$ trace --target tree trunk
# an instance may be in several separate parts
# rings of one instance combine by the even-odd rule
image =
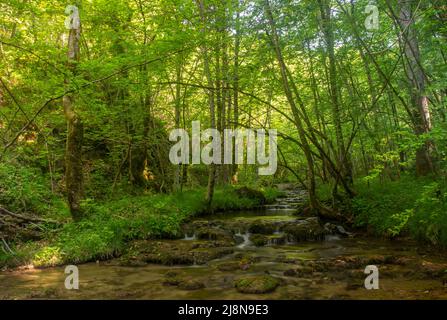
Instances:
[[[265,0],[265,10],[272,33],[271,38],[273,44],[280,70],[282,83],[285,94],[291,108],[295,123],[306,159],[308,168],[308,188],[310,207],[314,210],[318,210],[320,207],[317,200],[315,178],[314,165],[310,147],[306,136],[303,124],[293,97],[293,95],[289,85],[289,81],[286,68],[283,57],[273,16],[270,5],[268,0]]]
[[[237,129],[239,121],[239,62],[240,40],[240,9],[239,0],[236,0],[236,13],[235,30],[234,53],[234,61],[233,82],[233,121],[234,122],[233,129]],[[233,161],[232,170],[232,179],[233,183],[237,183],[237,176],[238,166],[235,161]],[[234,144],[232,153],[234,160],[235,150],[236,146]]]
[[[419,45],[414,25],[414,17],[412,5],[416,2],[412,0],[398,0],[400,10],[398,20],[402,34],[400,39],[407,62],[405,65],[406,74],[411,94],[411,104],[413,109],[414,127],[415,132],[417,136],[427,133],[431,130],[430,110],[428,104],[428,97],[424,95],[425,87],[425,75],[421,65]],[[430,153],[431,143],[427,140],[416,152],[416,171],[417,175],[422,176],[432,173],[434,170]]]
[[[208,49],[205,43],[202,47],[202,52],[204,64],[204,71],[209,89],[208,90],[208,96],[210,112],[210,128],[216,128],[214,92],[214,87],[209,62]],[[206,202],[208,209],[210,209],[214,193],[216,173],[216,167],[214,163],[211,163],[209,167],[208,185],[207,188]],[[206,28],[205,30],[206,23],[205,10],[203,0],[197,0],[197,4],[199,9],[201,20],[203,24],[201,31],[204,37],[206,36]]]
[[[176,73],[175,96],[175,126],[177,129],[180,128],[181,108],[181,92],[182,70],[182,61],[181,54],[179,54],[176,66]],[[186,164],[180,164],[176,166],[174,174],[174,191],[178,191],[180,188],[180,178],[182,166]]]
[[[73,220],[79,220],[82,216],[80,205],[83,194],[83,178],[82,155],[83,133],[83,125],[80,117],[75,110],[75,97],[73,93],[69,93],[63,97],[64,114],[67,122],[67,135],[65,161],[65,171],[66,188],[69,206]],[[80,48],[79,46],[81,30],[80,22],[78,23],[73,23],[69,33],[68,48],[68,68],[74,76],[76,70],[76,66],[80,58]],[[67,89],[70,84],[70,77],[65,77],[65,85]]]
[[[339,95],[339,90],[337,82],[337,73],[334,46],[334,39],[333,28],[331,18],[331,8],[327,0],[319,0],[320,11],[322,22],[322,28],[326,45],[327,52],[329,60],[329,82],[332,116],[334,122],[337,145],[337,159],[343,178],[346,178],[350,182],[352,182],[352,170],[347,151],[345,146],[341,122],[340,102]]]

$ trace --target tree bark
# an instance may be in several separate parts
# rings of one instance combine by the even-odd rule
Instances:
[[[211,74],[210,61],[208,53],[208,49],[206,43],[202,47],[202,51],[204,66],[204,71],[209,89],[208,90],[208,95],[210,114],[210,128],[216,128],[215,106],[214,95],[214,86]],[[207,185],[206,204],[209,210],[210,209],[214,193],[216,174],[216,167],[214,163],[211,163],[209,167],[208,186]],[[196,0],[197,6],[198,6],[202,24],[203,24],[201,31],[204,37],[206,36],[206,22],[205,10],[203,0]]]
[[[329,82],[332,116],[334,122],[337,145],[337,158],[340,169],[343,176],[345,178],[350,182],[352,182],[352,170],[348,155],[345,146],[341,121],[339,90],[337,82],[337,76],[336,61],[334,47],[334,39],[333,28],[331,18],[331,7],[327,0],[319,0],[320,11],[322,23],[322,27],[329,61]]]
[[[79,220],[82,216],[80,204],[83,194],[83,176],[82,155],[83,133],[83,124],[81,118],[75,109],[76,98],[74,94],[70,93],[63,97],[63,103],[64,113],[67,124],[67,133],[65,159],[65,171],[66,189],[69,207],[73,220]],[[80,42],[81,28],[80,23],[74,24],[70,30],[68,44],[68,51],[67,55],[68,59],[67,66],[73,76],[76,72],[77,64],[80,58]],[[65,85],[68,89],[71,81],[69,77],[65,77]]]
[[[412,7],[415,1],[411,0],[398,0],[399,12],[398,22],[400,26],[401,32],[400,40],[407,60],[405,67],[408,83],[410,88],[411,104],[413,108],[414,129],[417,136],[427,133],[431,130],[431,123],[428,97],[424,94],[425,88],[425,75],[421,65],[419,46],[418,40],[414,24],[414,15]],[[416,174],[420,176],[424,176],[434,171],[433,164],[430,153],[431,143],[427,140],[422,146],[417,149],[416,154]]]
[[[287,72],[283,57],[275,24],[269,1],[265,0],[265,10],[270,28],[272,33],[271,38],[280,70],[282,83],[285,94],[291,108],[295,123],[306,159],[308,170],[308,184],[309,201],[311,209],[318,210],[320,207],[317,200],[314,165],[310,147],[305,132],[304,127],[291,91],[287,74]]]

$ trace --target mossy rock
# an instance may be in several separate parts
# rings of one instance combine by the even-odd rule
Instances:
[[[250,237],[250,241],[256,246],[258,247],[267,245],[268,241],[268,236],[260,234],[252,234]]]
[[[128,253],[121,257],[120,262],[123,265],[134,265],[138,262],[151,263],[167,265],[183,265],[204,264],[210,261],[234,252],[234,248],[227,246],[227,242],[213,241],[194,241],[173,240],[169,241],[139,241],[134,243]]]
[[[250,259],[246,258],[242,258],[238,261],[228,261],[220,263],[216,266],[217,270],[225,272],[226,271],[248,270],[253,262]]]
[[[203,282],[196,280],[190,279],[189,279],[181,281],[178,285],[178,287],[183,290],[196,290],[203,289],[205,286]]]
[[[319,219],[315,217],[310,218],[303,220],[298,220],[292,223],[290,223],[281,228],[283,232],[284,232],[291,238],[295,241],[304,241],[323,240],[326,233],[324,229],[320,224]]]
[[[210,249],[208,248],[194,250],[192,253],[194,257],[195,263],[200,265],[205,264],[210,261],[216,259],[220,258],[226,255],[231,254],[234,252],[234,248],[224,247],[219,247],[215,248]]]
[[[293,277],[297,275],[297,272],[293,269],[288,269],[283,272],[284,276]]]
[[[162,283],[163,285],[168,286],[177,286],[181,283],[182,279],[181,275],[179,272],[175,271],[169,271],[164,274],[164,279]]]
[[[273,291],[279,286],[279,281],[275,278],[271,276],[267,275],[260,276],[253,276],[241,278],[235,281],[235,286],[236,290],[242,293],[249,294],[259,294],[268,293]]]
[[[202,240],[219,240],[224,241],[233,242],[233,238],[231,234],[228,232],[222,229],[215,227],[204,226],[196,230],[196,235],[197,239]]]
[[[163,285],[168,286],[175,286],[183,290],[196,290],[201,289],[205,287],[204,283],[200,281],[192,279],[185,279],[183,275],[175,271],[168,271],[165,275],[164,279],[162,283]]]
[[[163,280],[162,284],[166,286],[178,286],[180,284],[182,280],[176,276],[172,277],[167,277]]]
[[[286,236],[283,234],[275,234],[267,236],[267,244],[276,245],[282,245],[286,243]]]
[[[240,197],[252,199],[256,200],[258,204],[262,205],[266,203],[268,201],[267,200],[263,193],[260,191],[246,187],[242,187],[236,190],[236,194]]]
[[[268,234],[272,234],[276,231],[277,227],[275,224],[266,222],[261,220],[257,220],[250,224],[248,230],[250,233],[267,235]]]

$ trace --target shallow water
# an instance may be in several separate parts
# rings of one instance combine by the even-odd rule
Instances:
[[[167,266],[152,264],[141,266],[121,266],[119,259],[110,261],[84,264],[79,266],[79,290],[66,290],[64,284],[65,278],[64,267],[22,270],[0,272],[0,299],[447,299],[447,256],[445,252],[430,250],[410,241],[385,241],[358,235],[352,238],[343,238],[339,235],[326,236],[324,241],[254,247],[250,240],[246,231],[233,230],[233,234],[240,234],[243,242],[234,246],[234,252],[219,259],[212,260],[203,265],[183,266]],[[271,210],[235,213],[212,217],[210,220],[226,220],[238,228],[241,221],[267,220],[277,222],[294,220],[290,208],[286,207],[282,210]],[[235,280],[249,276],[259,276],[268,274],[280,280],[280,284],[273,292],[261,294],[246,294],[238,292],[235,288]],[[379,270],[379,290],[367,290],[364,285],[366,264],[375,264]],[[179,286],[166,284],[166,273],[176,272],[182,279],[201,283],[203,287],[186,289]],[[196,241],[195,234],[186,234],[184,240],[162,240],[174,244],[183,241]],[[291,270],[306,270],[295,275]]]
[[[383,299],[447,299],[447,289],[440,278],[432,277],[423,277],[413,272],[415,267],[426,263],[447,264],[447,259],[441,254],[426,255],[414,243],[381,241],[365,238],[358,238],[293,245],[237,248],[234,254],[212,261],[204,266],[174,266],[148,265],[141,267],[126,267],[115,265],[113,261],[79,265],[80,283],[80,290],[67,290],[64,286],[65,275],[63,267],[34,270],[7,272],[0,273],[1,292],[0,297],[8,299],[37,299],[41,298],[64,299]],[[379,265],[379,290],[365,290],[362,277],[354,279],[344,274],[345,270],[315,272],[305,277],[285,277],[282,272],[295,266],[294,261],[309,261],[330,260],[342,256],[358,256],[365,257],[378,255],[392,255],[411,259],[410,265]],[[281,284],[273,293],[259,294],[245,294],[237,292],[234,286],[235,279],[249,275],[261,275],[267,273],[281,279]],[[205,288],[197,290],[183,290],[173,286],[167,286],[162,283],[166,273],[173,270],[179,271],[186,278],[204,282]],[[248,270],[221,271],[216,267],[222,263],[240,260],[241,255],[252,258],[256,262],[251,264]]]

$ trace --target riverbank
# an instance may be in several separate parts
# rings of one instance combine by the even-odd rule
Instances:
[[[275,188],[266,188],[256,191],[248,188],[228,186],[216,189],[211,210],[206,208],[204,197],[205,192],[203,188],[170,194],[153,194],[128,197],[118,200],[96,203],[92,201],[84,202],[83,207],[87,216],[84,220],[75,223],[63,216],[59,217],[62,227],[42,226],[42,239],[35,241],[23,241],[11,246],[11,252],[7,253],[0,250],[0,269],[13,268],[21,266],[48,267],[73,263],[77,264],[93,261],[110,259],[121,255],[125,250],[129,242],[133,240],[158,239],[163,238],[167,239],[178,238],[180,234],[181,225],[193,217],[212,212],[242,210],[246,210],[256,208],[265,203],[271,202],[280,194]]]
[[[367,177],[356,179],[355,184],[356,196],[350,201],[338,201],[337,205],[342,211],[351,213],[353,218],[353,226],[366,230],[370,234],[380,238],[393,239],[400,237],[409,237],[423,244],[433,245],[442,248],[447,248],[447,183],[444,177],[415,177],[411,175],[403,175],[397,179],[381,179],[377,177]],[[332,204],[332,197],[330,185],[319,184],[319,198]]]
[[[180,239],[151,239],[130,241],[125,253],[112,259],[79,265],[80,284],[78,290],[66,290],[63,286],[65,274],[63,267],[52,267],[41,269],[14,270],[0,273],[2,288],[0,298],[9,299],[124,299],[447,299],[447,255],[441,251],[428,248],[408,239],[380,240],[361,233],[354,234],[321,221],[316,217],[303,217],[289,208],[296,203],[304,200],[305,194],[291,191],[286,193],[273,204],[265,206],[262,210],[243,210],[230,214],[196,217],[182,226]],[[365,275],[364,270],[367,265],[376,265],[379,271],[379,290],[366,290],[364,286]]]

